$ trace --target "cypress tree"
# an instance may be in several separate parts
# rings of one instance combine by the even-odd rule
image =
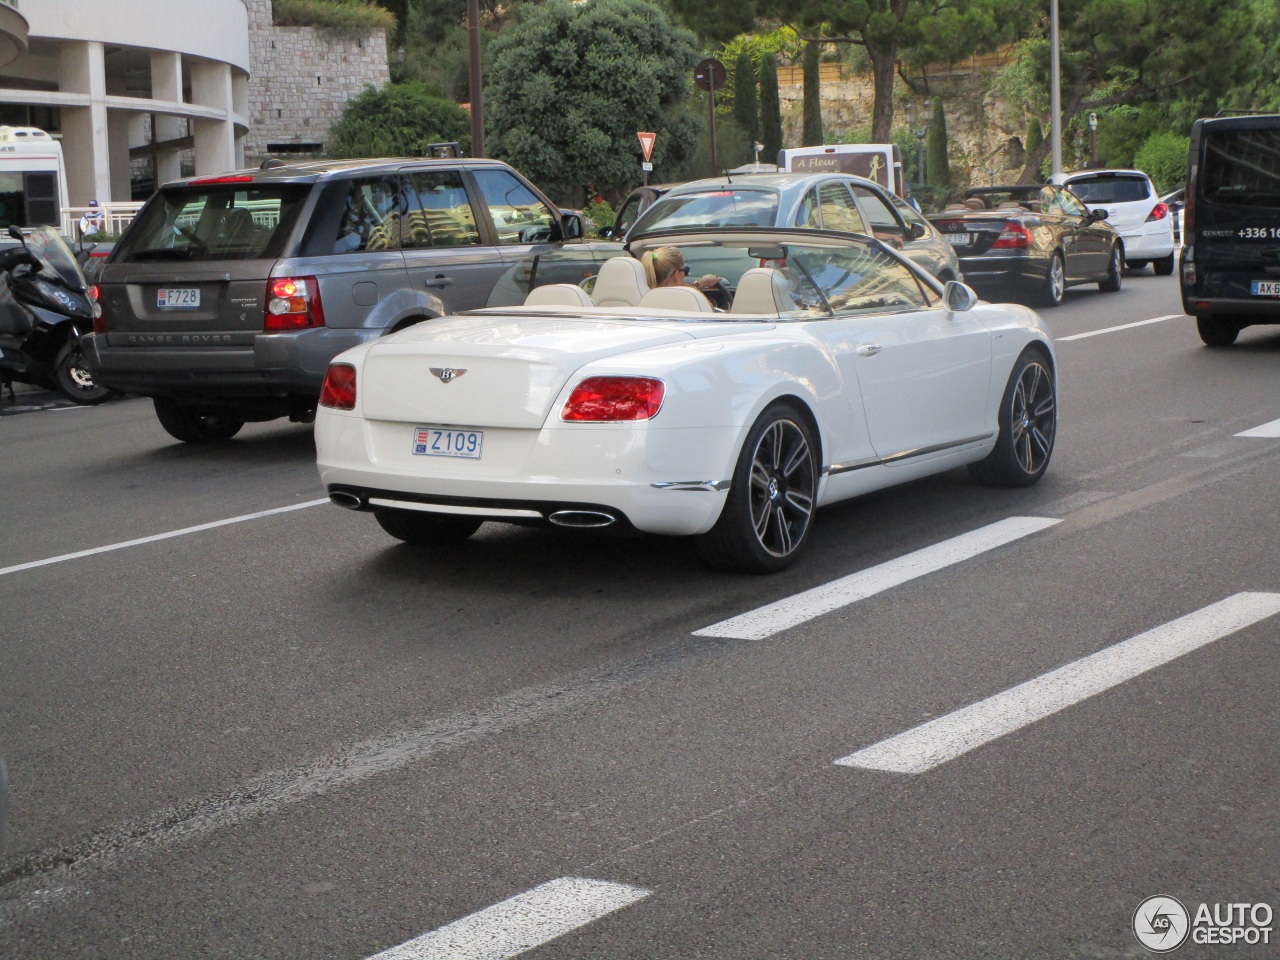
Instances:
[[[1025,152],[1029,156],[1040,146],[1044,139],[1043,129],[1039,118],[1033,118],[1028,122],[1028,127],[1025,148]]]
[[[948,142],[943,104],[941,97],[935,97],[933,115],[927,136],[926,151],[927,151],[926,164],[927,182],[930,187],[943,192],[951,186],[951,176],[948,157]]]
[[[803,109],[802,146],[823,145],[824,139],[820,98],[820,46],[817,42],[811,41],[806,44],[803,57]]]
[[[734,85],[734,117],[752,145],[759,140],[759,108],[754,65],[749,53],[744,51],[736,58]]]
[[[760,70],[760,111],[761,139],[764,145],[764,156],[771,162],[776,162],[777,156],[782,147],[782,129],[780,109],[780,95],[778,83],[776,57],[771,53],[767,53],[762,59]]]

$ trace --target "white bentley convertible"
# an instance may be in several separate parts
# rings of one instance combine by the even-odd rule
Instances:
[[[490,308],[425,322],[338,356],[328,370],[315,426],[319,471],[330,498],[343,507],[370,512],[389,535],[415,544],[465,540],[486,520],[588,527],[627,524],[640,531],[694,537],[706,560],[722,568],[765,573],[786,567],[807,543],[816,507],[963,465],[985,482],[1022,486],[1039,480],[1051,457],[1057,424],[1055,358],[1051,336],[1034,312],[1021,306],[986,304],[958,281],[940,285],[877,241],[832,233],[745,229],[691,231],[636,239],[626,254],[604,261],[590,289],[559,283],[533,289],[522,307]],[[720,276],[723,313],[691,286],[647,288],[639,256],[664,244],[679,247],[693,276]]]

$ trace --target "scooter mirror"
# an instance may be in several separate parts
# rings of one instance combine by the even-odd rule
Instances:
[[[14,224],[10,224],[8,231],[9,236],[20,241],[24,241],[24,237],[20,228]]]

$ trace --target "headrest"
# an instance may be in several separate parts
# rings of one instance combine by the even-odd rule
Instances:
[[[674,310],[705,313],[713,313],[714,309],[707,297],[692,286],[682,285],[654,288],[645,293],[638,305],[641,309]]]
[[[524,306],[544,306],[559,305],[568,306],[591,307],[595,305],[593,300],[582,288],[572,284],[563,283],[559,284],[548,284],[531,289],[524,302]]]
[[[987,208],[986,202],[980,197],[975,196],[968,198],[964,201],[964,206],[970,210],[983,210]]]
[[[629,256],[616,256],[605,261],[600,270],[591,296],[596,306],[638,306],[642,297],[649,289],[643,265],[637,260]]]
[[[771,268],[753,268],[746,271],[739,280],[730,312],[736,314],[762,314],[776,316],[795,310],[797,306],[791,297],[786,279],[778,270]]]

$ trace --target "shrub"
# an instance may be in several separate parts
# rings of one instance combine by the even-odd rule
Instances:
[[[420,81],[403,83],[390,83],[379,89],[370,87],[349,102],[342,116],[329,132],[329,154],[335,157],[423,156],[430,143],[459,141],[465,153],[470,147],[470,116],[454,102],[431,93]]]
[[[1159,193],[1163,194],[1185,181],[1189,148],[1189,137],[1171,133],[1155,133],[1148,138],[1134,156],[1134,166],[1150,176]]]
[[[272,0],[273,24],[280,26],[311,26],[334,32],[366,32],[379,29],[391,30],[396,27],[395,16],[372,0]]]

